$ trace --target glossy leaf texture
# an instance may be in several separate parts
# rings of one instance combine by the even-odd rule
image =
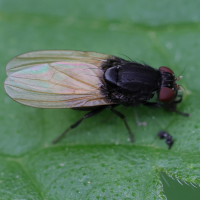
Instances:
[[[200,139],[199,104],[200,97],[199,88],[199,58],[200,44],[199,33],[200,11],[199,13],[200,2],[196,0],[190,2],[185,0],[181,1],[138,1],[105,0],[97,2],[88,0],[82,1],[23,0],[1,0],[0,5],[0,126],[0,199],[46,199],[50,200],[63,199],[167,199],[160,177],[160,172],[164,172],[183,183],[183,181],[192,183],[196,188],[200,184],[199,143]],[[161,109],[156,109],[140,106],[136,109],[139,120],[147,122],[147,126],[138,127],[135,122],[134,108],[116,108],[125,115],[130,126],[134,132],[135,140],[134,144],[130,144],[129,137],[122,121],[106,110],[94,117],[84,121],[57,145],[52,145],[51,141],[86,113],[85,111],[76,111],[69,109],[42,109],[25,106],[15,102],[4,91],[3,84],[6,78],[5,66],[10,59],[26,52],[57,49],[99,52],[110,55],[118,56],[127,59],[126,55],[135,61],[143,61],[155,68],[166,66],[173,70],[176,76],[184,76],[178,83],[182,86],[184,96],[183,101],[177,108],[181,111],[190,113],[191,117],[187,118]],[[176,142],[170,151],[164,141],[159,139],[156,134],[161,130],[168,131]],[[67,62],[56,58],[55,62]]]

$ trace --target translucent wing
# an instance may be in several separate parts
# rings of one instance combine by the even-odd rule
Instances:
[[[9,61],[9,62],[6,67],[6,71],[7,75],[9,75],[17,71],[19,71],[25,68],[26,69],[29,67],[34,66],[40,64],[56,62],[82,62],[94,65],[97,67],[101,67],[102,61],[110,58],[114,58],[114,56],[93,52],[74,51],[64,50],[49,50],[47,51],[38,51],[26,53],[18,56]]]
[[[110,104],[102,93],[99,88],[104,84],[102,68],[100,68],[104,61],[113,57],[108,55],[91,52],[67,51],[39,51],[37,52],[32,52],[21,55],[14,58],[6,65],[6,70],[8,77],[5,82],[5,90],[10,97],[16,101],[25,105],[42,108],[61,108],[82,107],[86,107]]]

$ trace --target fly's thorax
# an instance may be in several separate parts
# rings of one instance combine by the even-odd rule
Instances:
[[[159,88],[160,76],[159,71],[147,65],[134,62],[128,62],[128,61],[125,63],[118,63],[118,65],[112,66],[104,71],[104,79],[108,85],[116,89],[122,93],[127,94],[135,94],[139,92],[148,93],[154,91],[155,91]]]
[[[121,59],[117,62],[113,62],[113,65],[108,67],[104,66],[104,75],[103,77],[106,83],[107,90],[111,98],[120,100],[120,104],[126,102],[126,104],[131,103],[129,102],[136,104],[146,101],[152,98],[153,97],[155,92],[159,90],[160,86],[160,72],[157,70],[145,64],[142,64],[135,62],[126,61]],[[114,94],[114,98],[112,97]]]

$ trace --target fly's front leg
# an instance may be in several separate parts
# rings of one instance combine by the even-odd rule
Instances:
[[[101,107],[96,108],[86,114],[80,119],[72,125],[67,129],[59,136],[54,140],[53,139],[52,143],[55,144],[59,141],[72,129],[76,127],[85,119],[93,116],[104,110],[106,108],[105,106],[101,106]]]
[[[108,106],[108,107],[112,112],[118,116],[123,120],[126,127],[128,131],[130,138],[131,142],[134,142],[134,138],[129,126],[124,115],[118,111],[117,110],[113,110],[115,109],[111,106]]]
[[[179,95],[177,96],[181,98],[178,100],[176,100],[171,103],[169,103],[163,104],[163,107],[168,110],[174,112],[183,116],[189,117],[190,115],[190,114],[182,112],[177,110],[177,104],[181,102],[182,100],[182,95]]]
[[[162,104],[158,102],[147,102],[143,103],[144,106],[153,107],[151,108],[164,107],[166,110],[174,112],[181,115],[189,117],[190,115],[190,114],[182,112],[177,110],[177,104],[181,102],[182,100],[182,98],[180,98],[180,99],[171,103],[166,103]]]

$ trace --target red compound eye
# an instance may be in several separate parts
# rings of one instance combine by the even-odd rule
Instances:
[[[162,87],[159,94],[159,99],[160,101],[166,103],[164,102],[168,102],[174,99],[174,95],[175,93],[173,92],[175,91],[170,88],[166,87]]]
[[[174,73],[170,68],[162,66],[163,67],[159,67],[159,70],[164,72],[168,72],[169,73],[174,74]]]

